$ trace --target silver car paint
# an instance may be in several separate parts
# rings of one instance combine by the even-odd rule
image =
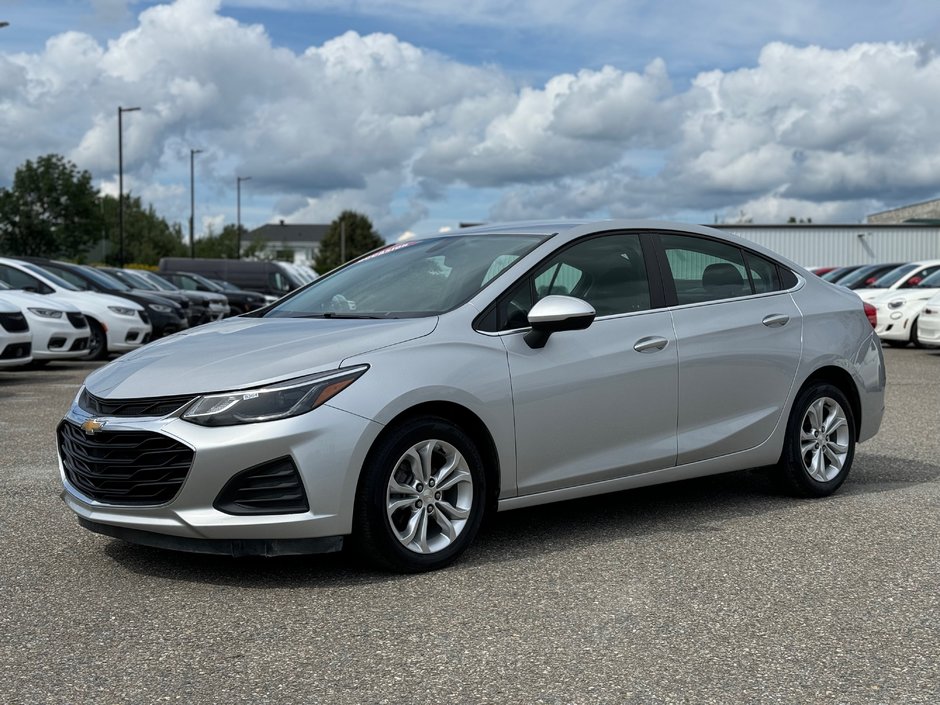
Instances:
[[[87,380],[91,392],[109,398],[133,398],[250,387],[341,365],[370,364],[369,372],[323,407],[301,417],[251,426],[203,428],[175,418],[114,420],[116,424],[165,432],[197,449],[194,465],[177,500],[158,508],[103,507],[82,496],[66,483],[66,500],[75,511],[101,522],[197,537],[263,538],[324,536],[349,533],[357,477],[369,448],[385,424],[420,404],[445,402],[465,407],[486,425],[499,457],[501,510],[510,508],[773,463],[780,455],[788,414],[801,384],[814,371],[829,364],[842,368],[856,380],[862,408],[861,441],[876,433],[884,406],[884,370],[880,350],[855,294],[811,277],[801,267],[747,241],[702,227],[612,220],[606,223],[499,226],[491,231],[558,233],[505,271],[468,303],[439,317],[405,320],[239,319],[169,337],[100,370]],[[756,332],[778,334],[761,323],[760,316],[788,311],[788,298],[797,312],[776,340],[793,344],[797,319],[802,319],[802,350],[775,351],[757,335],[743,337],[753,352],[772,356],[747,373],[755,383],[766,371],[779,391],[790,377],[789,390],[775,399],[751,398],[738,382],[741,366],[721,362],[719,335],[711,336],[689,306],[597,320],[588,330],[555,333],[541,353],[522,350],[521,334],[488,335],[472,329],[473,319],[530,267],[561,245],[585,234],[628,229],[665,230],[703,234],[739,244],[790,266],[800,277],[793,293],[740,299],[698,308],[719,311],[739,325],[734,308],[754,310]],[[312,504],[309,514],[274,517],[235,517],[214,511],[210,503],[232,473],[288,450],[298,464]],[[641,378],[634,409],[661,418],[673,413],[665,428],[654,428],[626,404],[614,414],[577,388],[603,389],[596,375],[614,368],[607,331],[627,330],[625,357],[654,370],[656,385]],[[669,360],[682,359],[685,341],[675,338],[674,318],[690,332],[692,361],[684,368],[693,381],[700,364],[709,375],[726,374],[727,380],[711,380],[684,405],[687,431],[678,435],[678,369],[668,373]],[[606,415],[606,428],[635,430],[653,447],[644,449],[641,436],[631,439],[568,436],[559,443],[559,423],[572,424],[585,417],[601,420]],[[539,378],[536,371],[563,347],[603,358],[596,367],[570,360]],[[735,391],[736,416],[714,418],[714,398],[703,391],[708,387]],[[667,347],[653,355],[629,352],[634,340],[653,334],[668,337]],[[546,443],[571,454],[543,467]],[[560,393],[578,402],[565,416],[553,404]],[[68,416],[77,422],[88,416],[74,404]],[[619,453],[641,450],[645,457],[617,458]],[[606,403],[618,395],[602,390]],[[695,461],[705,453],[722,455]]]
[[[797,373],[802,347],[802,324],[799,312],[788,292],[678,307],[672,311],[679,347],[678,465],[754,448],[769,438],[783,411],[782,401],[787,398]],[[787,316],[785,325],[769,327],[762,322],[773,315]],[[721,398],[721,407],[714,402]]]
[[[555,333],[543,349],[530,349],[520,333],[501,336],[508,352],[515,412],[519,494],[529,494],[587,482],[593,482],[674,465],[676,456],[677,350],[670,311],[660,310],[598,319],[586,330]],[[643,353],[632,349],[637,341],[653,336],[667,339],[665,348]]]
[[[149,387],[149,395],[168,396],[230,390],[256,386],[338,366],[340,360],[352,350],[364,352],[430,334],[436,323],[436,318],[401,320],[377,320],[303,319],[237,317],[184,331],[160,340],[125,356],[91,374],[85,384],[94,395],[109,398],[133,398]]]

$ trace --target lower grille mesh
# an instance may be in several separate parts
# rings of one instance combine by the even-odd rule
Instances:
[[[82,493],[102,503],[121,505],[153,505],[168,502],[176,496],[188,473],[193,459],[193,450],[166,435],[143,431],[100,431],[90,436],[72,422],[64,421],[59,426],[57,432],[60,455],[68,481]]]

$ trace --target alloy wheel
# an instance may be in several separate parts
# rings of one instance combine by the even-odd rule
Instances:
[[[417,442],[401,456],[390,475],[386,491],[386,513],[393,533],[402,546],[415,553],[428,554],[439,552],[452,544],[464,529],[470,516],[473,502],[473,480],[466,459],[452,444],[436,439]]]
[[[813,479],[823,483],[832,481],[841,471],[848,456],[850,440],[850,431],[846,415],[841,405],[831,397],[822,397],[815,400],[807,409],[802,420],[800,434],[800,452],[804,469]]]

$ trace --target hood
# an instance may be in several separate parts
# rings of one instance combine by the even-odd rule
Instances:
[[[870,288],[866,289],[861,289],[853,290],[864,302],[872,302],[884,295],[889,291],[893,292],[894,290],[883,288]]]
[[[436,328],[437,318],[375,320],[270,318],[247,318],[239,317],[198,327],[157,341],[125,355],[90,375],[85,382],[88,390],[98,397],[118,399],[171,396],[225,391],[256,386],[336,367],[345,358],[428,335]]]
[[[79,309],[71,303],[62,299],[58,295],[52,294],[40,294],[18,290],[0,290],[0,299],[13,303],[23,309],[30,308],[43,308],[57,310],[61,310],[68,313],[78,313]]]
[[[118,306],[135,310],[143,310],[142,306],[136,302],[129,299],[108,294],[90,291],[79,291],[75,292],[63,290],[58,290],[54,293],[56,298],[67,301],[84,311],[84,307],[103,306]]]
[[[871,304],[884,306],[893,301],[902,301],[906,302],[917,301],[925,301],[929,299],[939,292],[940,288],[910,288],[906,289],[887,290],[874,299],[870,300]]]

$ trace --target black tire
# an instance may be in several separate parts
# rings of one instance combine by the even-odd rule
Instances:
[[[915,319],[912,325],[910,339],[911,343],[917,348],[923,348],[924,346],[921,342],[919,338],[918,331],[918,320],[920,319]]]
[[[90,332],[88,344],[88,354],[83,358],[87,360],[103,360],[107,359],[108,354],[106,333],[101,325],[96,321],[92,319],[88,319]]]
[[[847,398],[841,390],[832,384],[820,382],[810,384],[800,392],[795,401],[788,422],[782,455],[777,467],[778,475],[785,490],[791,494],[803,497],[823,497],[834,493],[844,482],[850,471],[854,457],[856,442],[856,430],[853,410]],[[801,437],[810,407],[818,401],[827,399],[835,402],[841,409],[846,421],[847,435],[847,449],[841,468],[828,480],[822,481],[812,476],[806,466],[801,448]]]
[[[473,440],[457,426],[445,419],[437,417],[423,417],[406,421],[379,440],[370,453],[364,466],[357,493],[352,540],[353,549],[370,564],[397,572],[411,573],[435,570],[447,566],[459,557],[476,536],[485,512],[486,485],[482,458]],[[393,530],[387,511],[387,491],[392,472],[401,471],[400,462],[406,452],[417,444],[432,440],[438,440],[450,445],[463,456],[472,479],[472,500],[465,524],[449,545],[432,553],[418,553],[404,546]]]

